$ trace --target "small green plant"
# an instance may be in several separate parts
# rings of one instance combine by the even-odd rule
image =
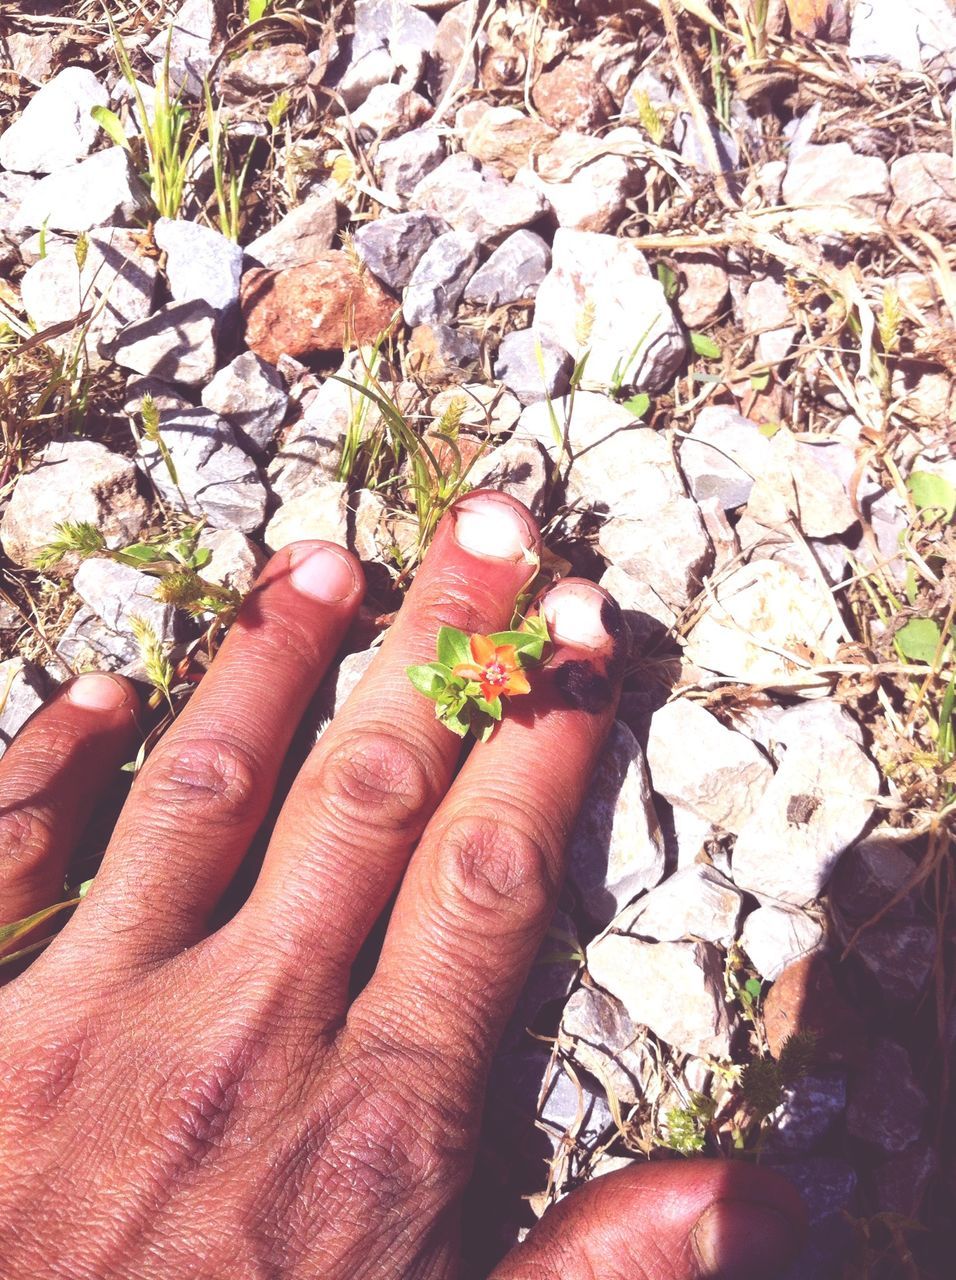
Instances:
[[[716,1100],[698,1092],[694,1092],[687,1106],[669,1109],[665,1117],[662,1141],[664,1146],[683,1155],[697,1154],[705,1149],[708,1131],[716,1114]]]
[[[207,136],[220,231],[226,238],[238,243],[241,227],[242,198],[254,150],[254,142],[250,144],[243,162],[238,167],[234,164],[230,147],[228,126],[222,118],[221,110],[214,106],[208,79],[204,84],[204,92]]]
[[[271,7],[272,0],[248,0],[247,13],[247,22],[251,24],[260,20],[267,15]]]
[[[139,649],[142,663],[147,680],[167,703],[171,712],[174,712],[171,690],[174,674],[174,670],[166,649],[160,641],[152,624],[138,615],[131,615],[129,619],[130,626]]]
[[[642,128],[650,141],[656,146],[660,147],[666,135],[666,127],[660,114],[651,101],[646,91],[641,90],[634,96],[638,119]]]
[[[784,1043],[777,1059],[759,1058],[746,1065],[741,1075],[741,1090],[743,1101],[760,1123],[782,1103],[784,1090],[813,1070],[817,1055],[817,1034],[812,1031],[799,1031],[790,1036]]]
[[[172,482],[178,488],[179,486],[178,474],[169,450],[160,432],[160,414],[158,406],[152,395],[147,393],[141,402],[140,409],[140,417],[142,434],[145,439],[156,446]]]

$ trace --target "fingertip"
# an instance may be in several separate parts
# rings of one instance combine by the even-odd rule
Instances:
[[[138,695],[132,683],[123,677],[112,673],[100,672],[90,672],[77,677],[70,682],[66,692],[67,699],[74,705],[90,711],[105,712],[116,712],[122,709],[135,710],[138,706]]]
[[[360,561],[345,548],[329,542],[317,541],[303,541],[292,544],[279,553],[289,572],[289,580],[294,589],[301,594],[325,604],[342,605],[359,599],[364,589],[364,576]]]
[[[455,504],[445,518],[455,541],[461,548],[470,554],[493,560],[523,561],[537,561],[540,548],[540,532],[536,521],[524,505],[510,496],[494,490],[479,489],[471,492]]]
[[[615,599],[602,587],[586,579],[568,578],[557,582],[542,595],[538,602],[555,643],[601,651],[611,647],[625,635],[623,615]]]

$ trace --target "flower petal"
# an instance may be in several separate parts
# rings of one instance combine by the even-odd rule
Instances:
[[[466,680],[481,680],[484,668],[475,664],[465,663],[458,663],[452,669],[452,675],[455,677],[460,677]]]
[[[515,645],[511,644],[496,647],[495,654],[496,659],[504,669],[509,671],[518,668],[519,664]]]
[[[530,693],[531,689],[530,683],[526,674],[522,669],[519,668],[509,673],[507,681],[500,691],[503,693],[510,696]]]
[[[496,646],[489,636],[476,633],[470,637],[470,647],[472,655],[476,663],[483,667],[494,660],[496,655]]]

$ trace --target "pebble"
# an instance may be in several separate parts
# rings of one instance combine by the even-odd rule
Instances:
[[[482,382],[473,382],[440,391],[428,401],[427,413],[437,424],[453,403],[457,403],[457,408],[461,411],[460,426],[469,429],[475,435],[503,435],[512,432],[521,415],[521,406],[517,398],[503,387],[495,387]]]
[[[747,504],[757,475],[761,474],[768,461],[770,442],[760,431],[758,425],[727,406],[709,406],[699,412],[693,424],[691,434],[683,438],[680,447],[680,464],[692,495],[699,502],[715,497],[726,512]]]
[[[924,992],[935,967],[937,952],[936,932],[933,925],[890,918],[869,927],[856,940],[853,950],[875,980],[884,999],[906,1007],[911,1006]]]
[[[261,452],[269,446],[283,422],[288,406],[289,398],[282,380],[275,368],[252,352],[243,352],[218,372],[202,391],[202,403],[205,408],[227,419],[234,429],[240,444],[254,452]]]
[[[631,1019],[622,1003],[605,992],[589,986],[581,986],[566,1002],[562,1014],[559,1036],[559,1044],[576,1062],[602,1084],[607,1092],[625,1103],[637,1103],[643,1098],[654,1070],[653,1060],[642,1028]]]
[[[746,511],[751,518],[770,528],[785,527],[792,518],[808,537],[825,538],[843,533],[856,523],[858,517],[840,480],[817,460],[815,447],[801,444],[787,428],[781,427],[769,441],[762,466],[756,477]]]
[[[153,233],[156,244],[166,254],[165,271],[173,301],[180,303],[204,301],[216,311],[225,312],[234,307],[238,301],[243,259],[242,249],[215,230],[183,219],[160,218],[155,224]]]
[[[880,157],[856,155],[846,141],[818,146],[810,145],[801,150],[790,162],[783,185],[783,199],[786,204],[797,206],[819,205],[828,206],[847,205],[865,214],[877,214],[887,207],[890,198],[889,171]]]
[[[245,246],[244,253],[247,261],[270,270],[281,270],[306,264],[320,257],[331,249],[338,229],[338,204],[334,194],[327,186],[314,191],[282,218],[270,229]]]
[[[529,116],[514,106],[505,105],[491,107],[481,113],[477,121],[464,132],[463,149],[480,162],[492,164],[507,178],[511,178],[558,137],[557,131],[541,119]]]
[[[29,175],[0,171],[0,250],[7,251],[4,247],[8,244],[10,253],[15,254],[28,230],[28,224],[23,221],[22,208],[29,194],[37,184],[36,179]]]
[[[620,912],[611,923],[610,930],[653,941],[666,942],[689,939],[714,943],[727,947],[735,940],[743,902],[742,894],[714,868],[703,864],[692,864],[676,871],[642,897],[639,901]]]
[[[12,740],[27,721],[43,703],[46,697],[47,679],[41,667],[21,657],[14,657],[0,662],[0,759],[6,751]]]
[[[468,474],[468,481],[476,488],[489,488],[507,494],[525,505],[536,519],[544,518],[545,502],[548,489],[549,466],[547,455],[537,442],[515,438],[482,455],[472,466]]]
[[[661,598],[654,585],[642,576],[633,575],[613,564],[602,575],[600,583],[616,600],[620,606],[630,631],[636,652],[640,652],[661,641],[677,622],[677,611]]]
[[[406,323],[412,327],[419,324],[434,325],[453,320],[464,289],[475,270],[479,261],[478,244],[475,236],[449,231],[438,236],[425,251],[413,271],[404,295],[403,312]]]
[[[398,83],[410,87],[417,83],[424,69],[436,35],[436,22],[404,0],[356,0],[354,8],[354,28],[348,65],[336,86],[350,110],[357,107],[375,86],[390,81],[398,74]]]
[[[581,134],[569,133],[558,139],[530,165],[519,170],[515,181],[539,192],[552,208],[560,227],[600,233],[611,231],[626,211],[627,201],[638,193],[642,181],[641,170],[630,155],[613,152],[613,142]]]
[[[568,845],[568,874],[579,893],[588,916],[597,927],[603,927],[639,893],[658,883],[664,872],[664,842],[654,807],[643,751],[630,729],[618,720],[613,727],[601,753]]]
[[[885,829],[885,835],[877,828],[855,844],[843,857],[830,886],[830,900],[843,919],[857,925],[888,909],[893,920],[912,919],[916,912],[918,894],[914,886],[917,864],[900,841],[893,838],[894,828]],[[911,888],[905,896],[899,896],[908,884]]]
[[[236,529],[204,529],[198,540],[199,549],[210,552],[210,557],[198,572],[205,581],[212,582],[245,595],[249,593],[266,562],[266,558],[255,542]]]
[[[428,100],[415,91],[396,84],[384,84],[373,87],[365,101],[352,113],[352,123],[360,137],[367,139],[399,132],[403,134],[426,120],[431,114],[432,108]]]
[[[757,336],[757,357],[760,362],[773,366],[783,363],[789,354],[798,330],[794,324],[790,304],[785,290],[782,285],[771,277],[757,280],[747,289],[742,308],[743,320],[748,333]]]
[[[550,1139],[555,1153],[572,1147],[577,1150],[589,1151],[600,1145],[604,1134],[614,1123],[606,1100],[580,1080],[572,1079],[559,1060],[545,1081],[538,1110],[538,1125]]]
[[[760,906],[747,916],[740,937],[740,945],[764,980],[773,981],[794,961],[819,949],[824,943],[824,930],[818,921],[803,912],[775,905]]]
[[[197,300],[183,303],[172,303],[160,308],[147,318],[124,327],[106,349],[116,363],[124,368],[165,381],[192,386],[203,385],[210,380],[216,369],[219,312],[206,301]]]
[[[373,275],[392,291],[398,293],[408,284],[419,261],[436,239],[449,228],[441,220],[419,212],[387,214],[364,224],[356,230],[353,240],[357,252]]]
[[[269,551],[276,552],[296,541],[312,539],[326,540],[344,546],[348,544],[347,527],[347,512],[348,490],[345,482],[327,481],[317,485],[310,491],[283,504],[274,514],[266,527],[264,539]]]
[[[667,385],[686,355],[686,340],[667,303],[661,283],[651,275],[644,255],[627,240],[597,233],[559,228],[554,237],[551,269],[539,287],[532,328],[578,359],[590,351],[582,385],[603,390],[613,387],[633,387],[638,390],[654,390]]]
[[[575,129],[585,131],[597,128],[605,124],[616,110],[616,105],[606,85],[596,76],[593,66],[585,59],[568,57],[561,60],[554,68],[539,75],[532,89],[532,102],[543,120],[557,130]]]
[[[56,644],[57,663],[51,664],[51,670],[63,678],[90,670],[120,671],[137,680],[145,679],[140,647],[130,632],[123,633],[111,629],[88,607],[80,607]]]
[[[534,222],[548,211],[547,203],[540,194],[503,178],[494,168],[481,166],[474,158],[464,153],[457,153],[448,157],[416,186],[409,200],[410,207],[438,216],[456,230],[469,233],[485,245],[498,241],[502,236]]]
[[[21,115],[0,134],[0,166],[7,170],[30,174],[53,174],[88,157],[101,135],[100,127],[90,113],[95,106],[107,107],[110,95],[91,70],[78,66],[68,66],[43,85],[32,95]]]
[[[895,0],[858,0],[853,11],[848,53],[851,58],[867,62],[891,62],[909,71],[920,73],[926,69],[952,72],[956,67],[956,18],[946,0],[912,0],[902,9]]]
[[[27,194],[20,208],[20,217],[25,227],[36,230],[46,227],[48,231],[82,232],[106,225],[121,226],[133,224],[147,204],[145,191],[132,169],[126,151],[118,146],[94,154],[77,164],[56,171],[41,179]]]
[[[481,267],[472,275],[465,288],[463,297],[466,303],[490,309],[523,299],[533,297],[550,266],[550,250],[543,238],[531,231],[519,230],[506,238]]]
[[[158,82],[163,73],[163,65],[168,49],[170,89],[174,92],[181,90],[189,97],[201,97],[203,90],[204,78],[211,68],[216,53],[225,34],[226,7],[221,0],[185,0],[168,27],[164,27],[146,47],[146,52],[155,59],[154,73]]]
[[[93,557],[83,561],[73,580],[73,589],[86,606],[108,629],[125,637],[133,637],[131,619],[138,617],[152,627],[158,639],[163,642],[172,642],[176,637],[177,621],[175,608],[156,599],[154,593],[159,579],[107,558]]]
[[[701,250],[682,253],[677,257],[684,285],[676,301],[684,324],[690,329],[698,329],[709,325],[721,315],[726,307],[729,290],[729,278],[721,257],[716,252]]]
[[[782,1104],[768,1116],[769,1139],[771,1148],[798,1153],[808,1153],[820,1144],[842,1117],[847,1104],[847,1083],[843,1074],[827,1073],[802,1076],[784,1088]]]
[[[592,980],[622,1002],[631,1020],[646,1025],[655,1035],[679,1051],[702,1057],[728,1057],[730,1050],[731,1028],[724,996],[723,963],[718,948],[707,942],[648,942],[629,936],[607,933],[587,947],[587,968]]]
[[[139,445],[140,462],[161,496],[174,509],[205,517],[214,528],[233,528],[250,534],[260,527],[265,517],[267,494],[254,463],[238,445],[231,425],[223,418],[203,408],[165,411],[160,414],[159,433],[171,457],[176,474],[175,483],[156,444],[143,437]]]
[[[677,698],[653,714],[648,741],[648,759],[654,790],[673,804],[686,808],[725,831],[736,833],[743,829],[757,808],[773,777],[772,768],[760,751],[744,736],[724,727],[717,718],[700,705],[687,698]]]
[[[249,100],[267,96],[271,99],[280,92],[293,93],[307,82],[314,68],[304,47],[295,42],[247,48],[222,63],[217,78],[220,91],[226,103],[242,104]]]
[[[903,1152],[919,1138],[928,1109],[927,1099],[915,1078],[909,1056],[903,1046],[883,1037],[870,1050],[862,1069],[850,1082],[846,1120],[848,1134],[888,1152]]]
[[[954,172],[953,157],[943,152],[918,152],[900,156],[891,166],[890,175],[894,198],[890,216],[894,220],[914,220],[922,227],[944,237],[956,230],[956,176]]]
[[[360,272],[350,256],[343,251],[329,250],[307,264],[272,272],[257,267],[245,273],[242,282],[241,299],[247,345],[266,361],[275,365],[282,354],[297,357],[344,350],[347,337],[354,343],[374,342],[392,323],[397,304],[368,273]]]
[[[0,527],[0,539],[5,553],[15,564],[32,568],[38,554],[57,537],[55,525],[66,519],[95,525],[112,550],[135,542],[147,520],[148,508],[136,489],[136,469],[130,461],[93,440],[75,439],[48,444],[16,481]],[[62,562],[64,570],[70,567],[70,559]]]
[[[524,406],[564,395],[568,388],[572,359],[564,350],[546,338],[540,337],[530,328],[509,333],[500,342],[494,365],[494,376],[512,391]]]
[[[424,127],[380,142],[375,150],[374,163],[384,194],[398,201],[403,201],[410,197],[419,185],[445,161],[447,154],[447,145],[434,128]]]
[[[445,324],[419,325],[413,330],[408,343],[409,363],[413,371],[424,380],[440,384],[475,372],[480,359],[480,345],[471,332]]]
[[[670,499],[637,520],[616,515],[605,522],[598,533],[598,548],[607,561],[637,578],[643,577],[653,585],[653,590],[668,607],[680,610],[698,596],[704,576],[713,565],[713,549],[697,504],[682,495]]]

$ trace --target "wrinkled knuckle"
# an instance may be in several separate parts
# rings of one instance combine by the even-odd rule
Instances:
[[[502,600],[476,582],[466,580],[457,573],[452,575],[447,572],[429,581],[423,588],[415,603],[415,616],[420,632],[433,638],[443,625],[453,627],[468,633],[482,632],[488,629],[488,620],[501,612]]]
[[[426,762],[412,744],[385,731],[364,731],[346,737],[331,750],[324,763],[319,783],[328,806],[341,821],[398,833],[417,830],[423,817],[437,801],[438,784],[431,774]]]
[[[12,806],[0,813],[0,883],[7,884],[29,882],[43,875],[54,837],[50,818],[41,811],[29,808]]]
[[[206,821],[229,826],[243,825],[259,819],[262,801],[259,771],[251,753],[239,744],[209,737],[180,743],[168,752],[157,753],[141,777],[138,789],[138,800],[144,804],[154,804],[160,812],[167,810],[180,814],[184,809]]]
[[[452,911],[475,922],[476,927],[491,926],[498,930],[512,921],[516,927],[538,919],[549,910],[556,890],[555,877],[548,848],[512,815],[501,814],[492,820],[471,818],[457,819],[440,834],[438,846],[438,891],[440,899]]]

